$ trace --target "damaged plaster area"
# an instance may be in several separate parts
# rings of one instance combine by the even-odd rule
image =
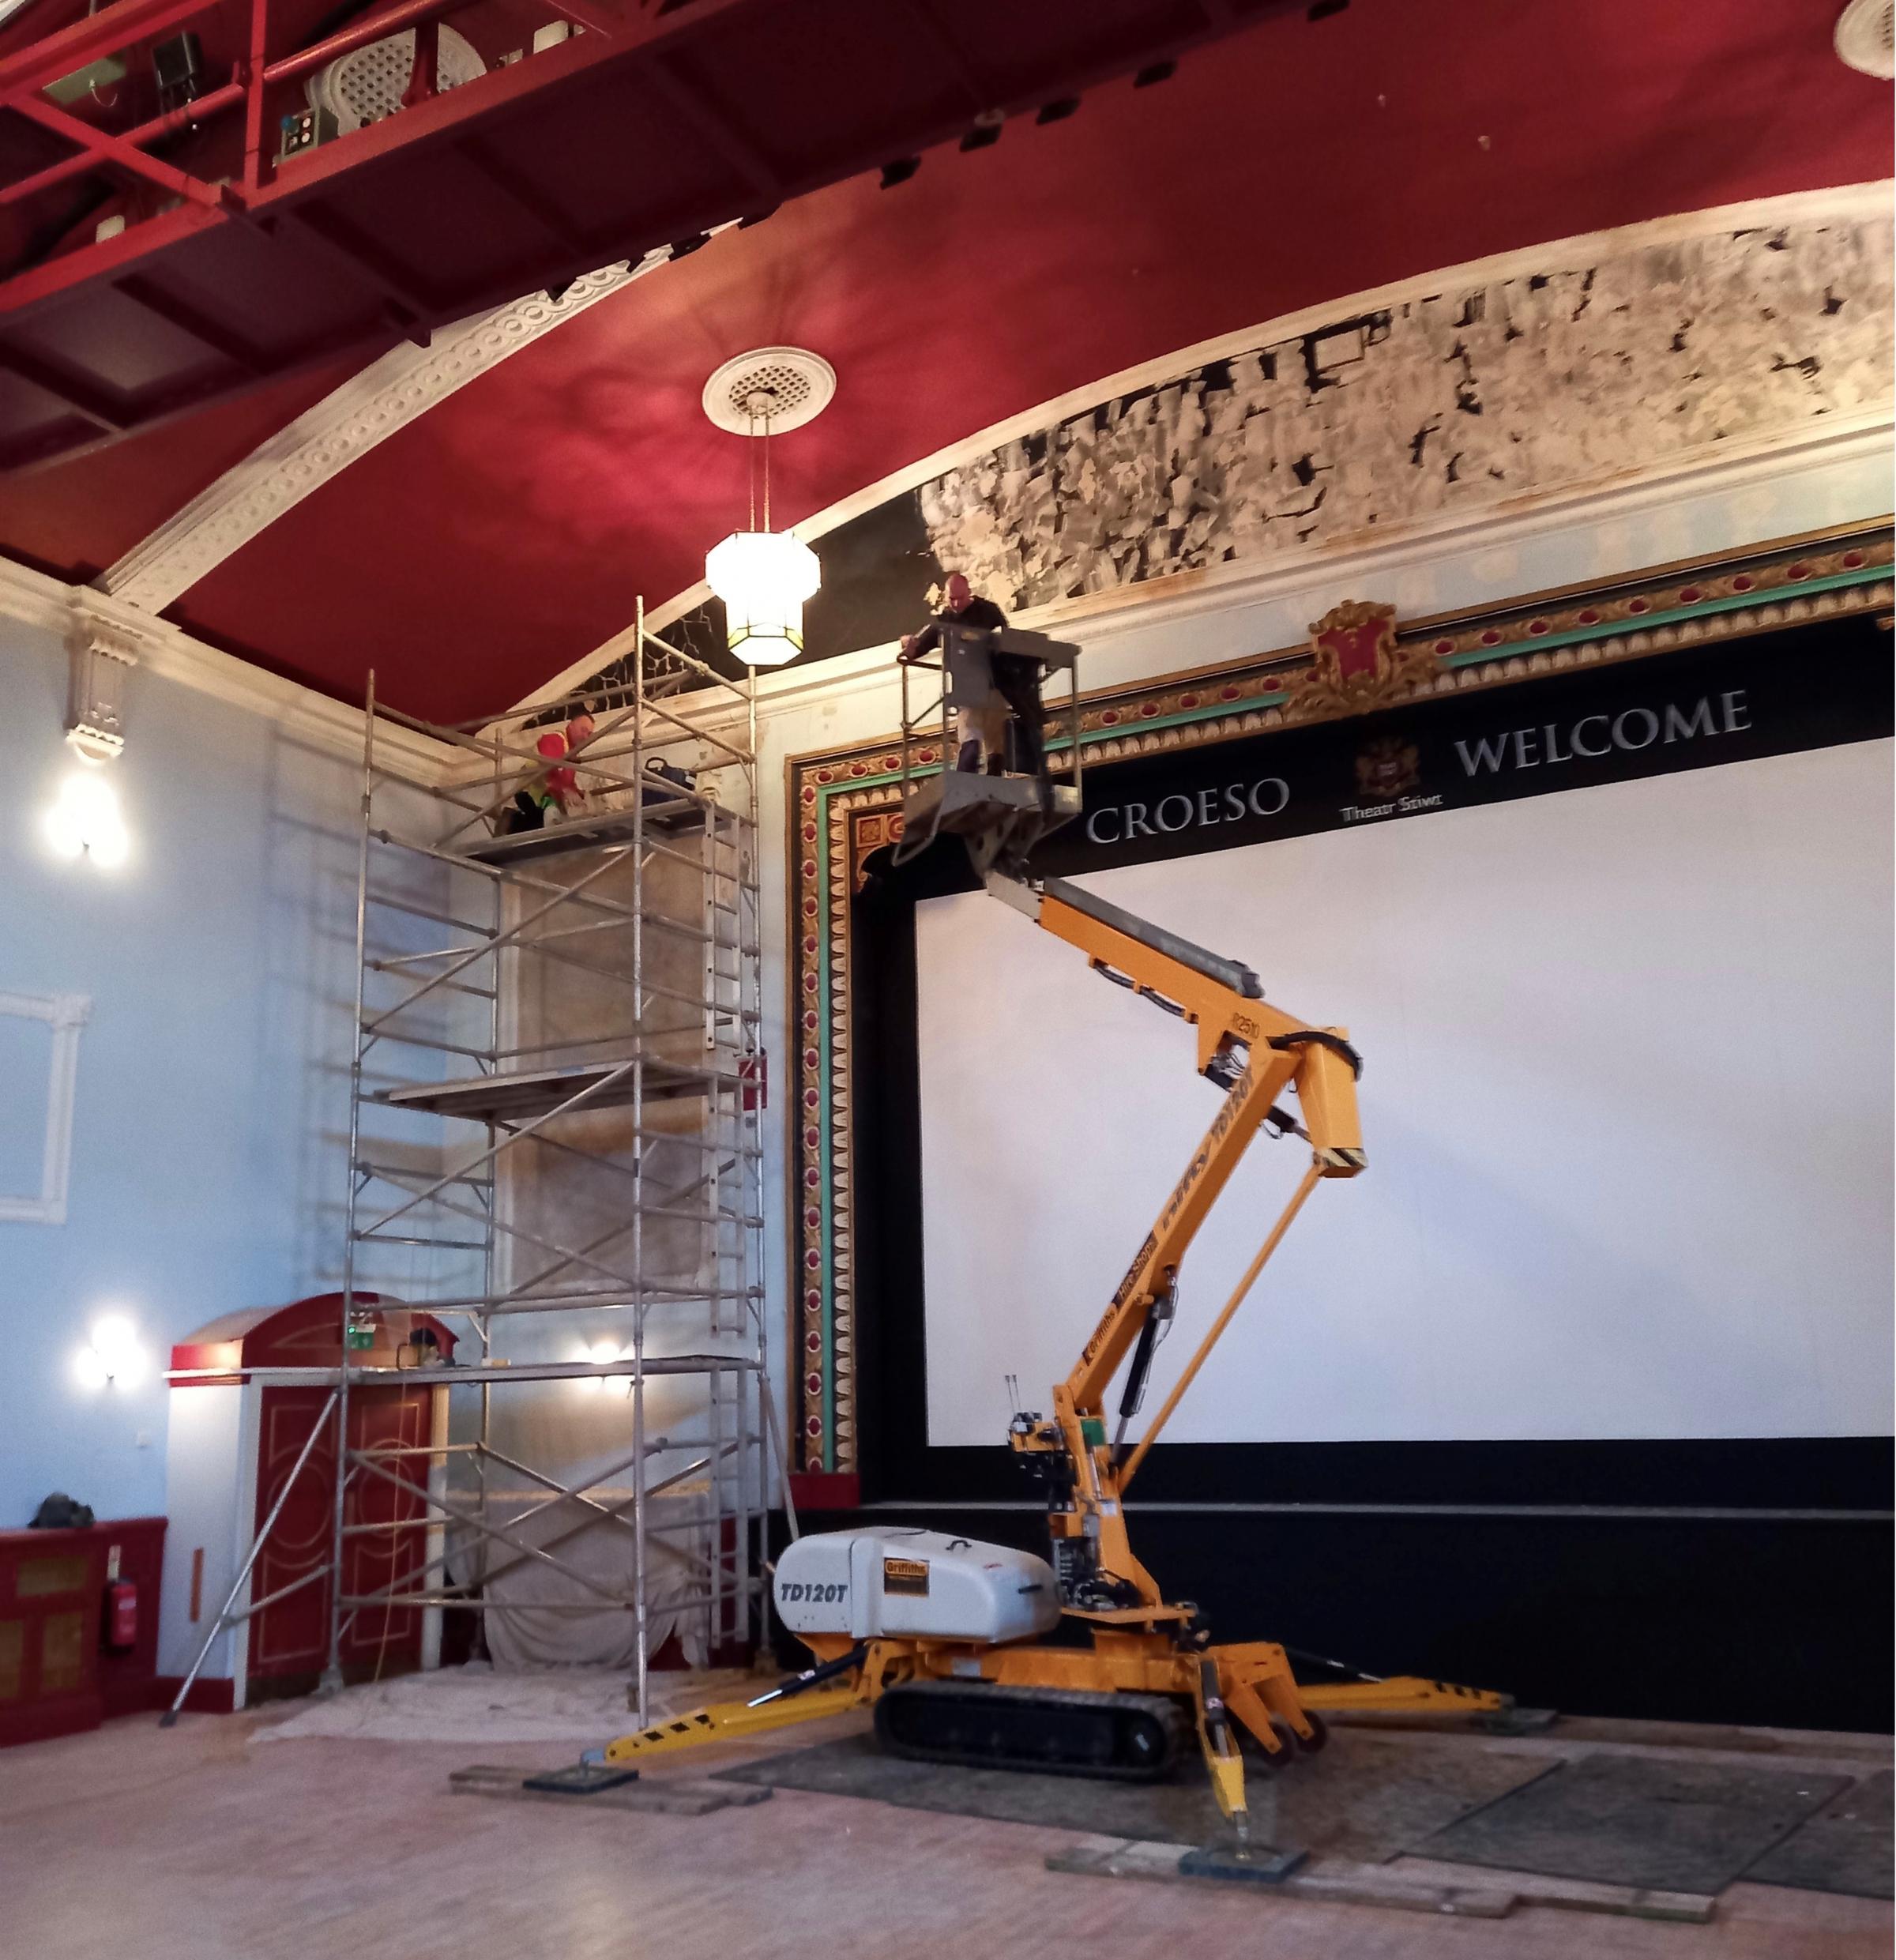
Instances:
[[[1252,559],[1608,478],[1727,442],[1808,434],[1813,420],[1886,408],[1891,400],[1892,244],[1882,224],[1815,224],[1707,236],[1426,299],[1217,362],[1015,441],[922,487],[920,507],[937,561],[1014,611],[1228,560]]]

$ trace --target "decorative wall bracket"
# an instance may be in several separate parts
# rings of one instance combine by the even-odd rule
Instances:
[[[123,749],[125,698],[130,672],[138,664],[142,648],[137,636],[118,623],[103,619],[76,602],[68,640],[70,666],[69,698],[65,724],[69,743],[83,757],[93,762],[115,759]]]

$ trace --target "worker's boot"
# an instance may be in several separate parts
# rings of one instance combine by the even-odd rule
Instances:
[[[1006,764],[1002,756],[994,753],[988,757],[985,766],[985,773],[990,777],[999,777],[1006,774]]]

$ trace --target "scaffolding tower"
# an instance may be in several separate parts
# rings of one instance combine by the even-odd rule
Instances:
[[[647,1722],[656,1564],[665,1567],[664,1617],[694,1624],[713,1657],[750,1646],[762,1633],[767,1508],[791,1501],[771,1383],[762,1287],[762,1023],[755,694],[646,630],[641,600],[610,686],[529,704],[495,720],[433,724],[378,703],[371,673],[364,723],[340,1365],[274,1371],[330,1393],[173,1707],[175,1713],[220,1634],[283,1597],[249,1597],[249,1576],[295,1480],[313,1460],[334,1466],[326,1565],[331,1605],[325,1686],[341,1686],[349,1630],[363,1616],[420,1612],[438,1646],[442,1612],[605,1613],[629,1616],[634,1645],[632,1707]],[[352,1420],[352,1398],[423,1375],[447,1416],[425,1439],[389,1441]],[[377,746],[378,724],[394,724],[465,754],[468,767],[434,781]],[[350,1541],[380,1533],[387,1582],[365,1582]],[[593,727],[568,754],[546,739],[584,712]],[[449,1361],[416,1315],[458,1330]],[[538,1587],[525,1604],[507,1585],[525,1570]]]

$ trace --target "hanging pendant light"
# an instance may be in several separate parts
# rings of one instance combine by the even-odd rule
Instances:
[[[749,525],[726,536],[706,555],[705,577],[711,591],[725,605],[727,642],[732,656],[753,668],[782,666],[803,652],[803,606],[821,587],[821,568],[814,551],[791,532],[773,531],[770,519],[769,442],[773,422],[799,426],[827,402],[827,389],[812,401],[814,368],[820,368],[833,388],[833,376],[826,364],[799,350],[772,348],[724,365],[706,386],[706,410],[721,427],[739,429],[750,439]],[[761,521],[758,491],[762,474]]]
[[[747,529],[731,533],[707,555],[705,570],[709,589],[725,604],[728,644],[732,653],[747,665],[761,668],[783,665],[803,652],[803,604],[820,589],[820,566],[814,551],[792,533]]]

